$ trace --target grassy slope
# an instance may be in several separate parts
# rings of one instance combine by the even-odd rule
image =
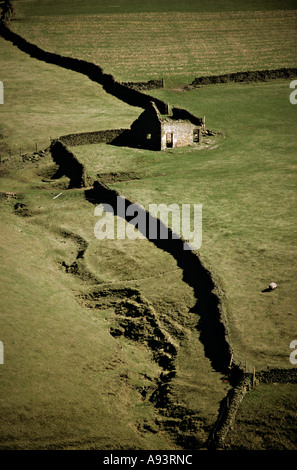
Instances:
[[[274,366],[289,367],[288,350],[294,327],[296,258],[294,244],[296,233],[296,177],[295,154],[296,138],[295,109],[288,100],[289,90],[287,81],[279,81],[274,83],[247,85],[226,85],[212,86],[185,93],[154,92],[159,96],[174,104],[185,105],[194,113],[207,116],[207,123],[210,128],[222,131],[224,135],[218,138],[213,148],[197,150],[187,148],[159,153],[132,149],[107,147],[105,152],[102,146],[84,146],[73,149],[94,177],[97,172],[111,171],[115,167],[120,171],[132,172],[130,181],[114,184],[119,192],[147,207],[151,203],[203,203],[203,243],[200,252],[206,259],[222,290],[235,350],[240,359],[259,367]],[[272,281],[278,282],[279,289],[270,294],[260,292]]]
[[[55,137],[65,133],[103,129],[129,125],[139,112],[108,95],[100,88],[82,76],[34,60],[1,39],[1,76],[5,89],[5,103],[1,108],[1,131],[4,135],[3,147],[12,148],[12,157],[7,170],[5,164],[1,169],[1,191],[18,191],[25,195],[26,203],[31,200],[35,215],[42,220],[42,213],[47,223],[39,227],[14,214],[13,206],[19,199],[1,203],[1,336],[5,349],[5,363],[1,368],[1,448],[44,448],[65,446],[107,448],[167,448],[173,445],[164,438],[142,434],[134,428],[142,419],[154,420],[153,408],[144,403],[136,389],[143,373],[154,378],[158,371],[150,356],[141,346],[125,344],[121,347],[109,334],[110,323],[106,322],[105,317],[94,318],[78,305],[73,294],[80,288],[59,272],[57,261],[68,260],[77,248],[56,235],[56,231],[72,213],[73,231],[83,225],[87,203],[83,203],[83,194],[60,210],[58,219],[57,208],[50,202],[59,189],[55,185],[52,193],[40,191],[40,175],[36,176],[30,165],[24,166],[18,172],[19,162],[14,154],[22,146],[22,152],[33,152],[37,141],[38,148],[48,145],[50,136]],[[92,234],[94,223],[92,207],[89,228]],[[49,166],[45,161],[41,174],[45,177]],[[120,391],[120,396],[113,394],[115,389]],[[49,227],[51,219],[57,223]],[[9,155],[7,149],[2,155]]]
[[[131,442],[135,442],[135,447],[154,448],[171,446],[165,437],[158,435],[158,439],[150,434],[145,436],[145,440],[135,430],[134,424],[139,420],[141,421],[145,415],[149,420],[152,419],[152,410],[139,402],[139,395],[134,393],[133,388],[139,381],[141,370],[134,367],[138,367],[133,358],[143,357],[139,364],[144,364],[153,378],[157,372],[154,363],[151,363],[146,351],[140,349],[134,344],[122,343],[125,352],[118,352],[107,331],[108,325],[100,317],[95,319],[95,325],[97,321],[99,325],[94,332],[94,317],[91,320],[83,316],[86,312],[79,307],[71,294],[69,295],[69,288],[76,291],[81,287],[68,277],[67,279],[60,273],[57,278],[57,266],[53,260],[53,253],[56,253],[55,261],[69,257],[69,243],[65,248],[64,241],[54,240],[55,237],[50,226],[47,232],[46,243],[43,242],[44,239],[45,227],[30,227],[27,221],[17,218],[10,210],[4,208],[4,218],[8,225],[2,233],[7,233],[7,241],[2,249],[3,266],[7,275],[3,278],[3,292],[6,294],[7,291],[14,292],[14,296],[3,295],[5,299],[5,338],[12,338],[15,346],[14,352],[9,344],[11,341],[1,339],[5,343],[6,363],[13,358],[13,369],[1,368],[0,373],[5,371],[5,377],[2,382],[7,402],[4,406],[6,411],[5,418],[2,423],[3,434],[11,440],[9,445],[12,446],[15,439],[20,447],[32,446],[32,436],[36,434],[36,423],[42,423],[38,427],[38,435],[46,445],[54,442],[59,445],[61,443],[79,441],[76,445],[89,447],[92,440],[100,448],[110,446],[112,448],[126,446],[131,449]],[[253,182],[255,190],[259,181],[259,174],[253,176],[254,161],[248,147],[242,149],[239,155],[234,156],[234,148],[238,148],[239,140],[242,145],[242,138],[235,137],[232,139],[231,132],[228,135],[229,140],[225,139],[219,150],[207,151],[201,162],[204,164],[204,181],[200,180],[198,195],[205,194],[214,199],[217,198],[217,194],[223,195],[224,208],[221,197],[218,204],[212,204],[212,212],[204,222],[210,227],[207,232],[213,241],[220,240],[221,243],[216,243],[216,251],[214,252],[210,242],[207,249],[209,250],[208,255],[213,256],[213,260],[216,261],[216,277],[224,284],[224,276],[228,272],[230,282],[228,287],[237,294],[239,281],[237,279],[239,267],[242,273],[245,260],[250,255],[250,250],[237,252],[238,255],[233,273],[229,262],[226,271],[224,263],[227,263],[230,256],[220,256],[220,253],[226,254],[227,249],[231,249],[236,252],[237,248],[234,250],[234,234],[235,223],[232,221],[232,213],[229,210],[230,200],[233,201],[230,183],[233,183],[233,188],[237,195],[237,198],[241,195],[243,201],[245,201],[246,194],[242,187],[242,193],[239,192],[240,184],[232,180],[225,174],[222,167],[220,172],[218,169],[219,153],[223,148],[224,162],[229,161],[229,169],[237,175],[239,173],[249,169],[250,178],[247,184]],[[72,112],[73,106],[87,86],[93,87],[93,84],[86,80],[84,88],[80,84],[85,80],[82,76],[77,78],[75,89],[68,95],[66,89],[70,86],[68,77],[76,75],[71,72],[57,71],[57,68],[38,63],[37,77],[42,70],[42,75],[46,78],[43,84],[53,79],[53,74],[62,74],[56,79],[56,84],[60,86],[53,86],[54,92],[59,89],[59,93],[68,98],[65,100],[65,105],[57,104],[57,108],[53,108],[52,98],[47,101],[48,95],[42,93],[43,90],[40,87],[34,98],[40,96],[44,105],[42,108],[38,108],[38,114],[41,112],[47,115],[49,107],[52,109],[55,116],[55,120],[46,117],[47,120],[46,130],[42,123],[38,124],[37,130],[35,129],[27,144],[27,149],[31,148],[31,139],[34,141],[40,132],[46,141],[57,129],[58,135],[81,130],[97,130],[97,107],[90,120],[89,110],[92,106],[93,93],[99,93],[99,88],[89,88],[88,97],[86,101],[85,91],[83,98],[88,104],[86,108],[81,104],[78,113],[74,116]],[[172,183],[176,185],[176,171],[168,176],[169,160],[174,154],[170,154],[161,162],[156,154],[148,156],[143,154],[142,163],[147,162],[146,169],[157,177],[162,171],[166,178],[159,178],[159,181],[156,178],[146,179],[146,188],[133,189],[132,184],[116,185],[122,191],[135,196],[135,198],[142,201],[150,201],[156,197],[156,194],[165,202],[165,197],[168,197],[168,201],[172,194]],[[19,134],[17,148],[22,137],[26,140],[31,127],[27,126],[27,122],[35,123],[36,113],[34,119],[29,107],[25,111],[23,104],[25,89],[35,88],[35,78],[33,84],[30,76],[30,68],[33,67],[33,59],[27,58],[29,62],[26,64],[25,83],[30,86],[23,87],[24,74],[19,72],[21,68],[16,69],[8,74],[11,83],[15,83],[13,92],[19,99],[17,106],[20,106],[20,111],[24,112],[20,121],[15,122],[6,132],[8,139],[10,139],[10,146],[18,133]],[[218,113],[217,98],[212,95],[214,89],[208,88],[200,91],[205,94],[204,110],[210,127],[220,128],[224,131],[226,128],[226,121],[232,121],[231,126],[234,131],[239,130],[241,121],[247,122],[245,117],[250,101],[245,102],[244,119],[238,120],[238,114],[234,113],[239,105],[242,104],[242,98],[238,98],[234,103],[234,96],[231,90],[226,104],[226,111]],[[281,329],[284,338],[282,344],[287,348],[287,330],[289,329],[290,322],[287,321],[289,317],[286,317],[286,326],[284,326],[283,317],[277,315],[277,305],[281,305],[271,300],[271,320],[268,327],[269,331],[264,331],[263,336],[271,341],[271,336],[274,335],[273,344],[266,345],[265,353],[269,354],[269,347],[274,360],[277,364],[286,364],[286,356],[277,336],[277,328]],[[248,205],[253,206],[253,198],[256,199],[256,194],[260,194],[266,197],[264,190],[270,190],[270,195],[274,196],[273,190],[276,188],[277,197],[281,196],[283,201],[292,191],[291,187],[294,187],[291,171],[292,170],[292,147],[286,152],[286,163],[277,167],[286,178],[286,183],[282,190],[274,168],[269,168],[273,178],[270,180],[275,182],[271,189],[268,182],[260,192],[250,195]],[[81,198],[75,198],[62,206],[58,226],[67,220],[69,227],[76,231],[77,227],[83,227],[87,207],[81,203]],[[284,148],[284,140],[292,142],[293,134],[290,134],[282,120],[278,121],[278,126],[272,127],[260,138],[260,133],[263,132],[263,128],[258,131],[255,149],[258,153],[260,144],[261,152],[264,144],[264,162],[270,161],[268,153],[272,149],[268,143],[272,136],[279,132],[279,125],[283,132],[281,135],[283,140],[278,144],[280,149]],[[114,125],[105,126],[105,118],[100,121],[100,128],[118,127],[123,126],[123,119],[131,112],[131,117],[133,118],[135,110],[130,111],[126,105],[124,111],[120,103],[104,101],[104,113],[109,110],[108,117],[110,124]],[[111,68],[110,71],[117,76],[117,78],[125,77],[129,79],[150,78],[154,72],[156,75],[160,74],[160,62],[153,71],[149,67],[147,70],[136,75],[139,58],[130,64],[125,73],[123,62],[118,74]],[[184,158],[186,157],[187,163],[197,162],[197,155],[193,154],[189,148],[186,151],[176,151],[180,168],[177,167],[181,176],[177,194],[184,194],[184,182],[188,187],[188,174],[181,172],[185,169]],[[290,209],[278,205],[278,211],[286,210],[289,215],[285,231],[282,226],[283,241],[286,247],[285,253],[282,251],[283,259],[278,260],[282,269],[288,268],[287,260],[290,258],[291,242],[287,236],[291,229],[296,230],[292,223]],[[25,183],[33,181],[33,185],[36,185],[35,176],[30,175],[30,171],[18,173],[17,180],[11,180],[7,177],[1,186],[7,190],[14,188],[25,189]],[[293,26],[288,27],[287,23],[288,34],[285,32],[282,40],[288,47],[288,55],[284,56],[283,51],[276,54],[278,65],[296,65],[291,63],[292,49],[290,44],[293,44],[294,39],[290,32]],[[248,351],[244,351],[244,348],[248,344],[241,341],[241,334],[246,342],[247,336],[245,333],[246,323],[243,322],[247,318],[243,314],[238,326],[234,324],[232,326],[234,336],[245,358]],[[46,321],[41,324],[42,312],[36,307],[36,289],[41,299],[48,299],[48,291],[52,292],[50,308],[47,311],[51,322]],[[277,296],[284,296],[284,304],[289,313],[291,300],[293,302],[291,294],[291,281],[295,267],[290,262],[290,271],[288,271],[286,292],[280,290],[275,292]],[[186,100],[189,100],[188,107],[200,116],[199,108],[197,111],[196,100],[193,96],[199,96],[198,100],[200,106],[200,95],[192,94],[175,95],[174,99],[181,102],[183,108]],[[66,317],[65,313],[70,311],[75,313],[72,325],[74,331],[79,333],[67,341],[71,342],[71,358],[67,350],[64,347],[65,338],[70,336],[68,331],[69,315]],[[126,384],[124,379],[120,383],[123,400],[118,403],[118,397],[112,398],[112,389],[119,386],[118,379],[121,373],[126,374],[128,369],[131,371],[130,382]],[[113,262],[114,250],[110,251],[111,265],[105,265],[103,278],[107,276],[112,280],[116,274],[117,277],[119,273]],[[237,206],[236,213],[241,221],[244,236],[249,235],[249,240],[256,242],[253,230],[248,231],[246,222],[244,223],[244,217],[241,215],[242,204]],[[63,2],[60,6],[68,10],[64,10],[63,14],[76,13],[81,12],[81,3]],[[17,54],[21,55],[13,64],[18,65],[21,56],[21,61],[26,57],[15,49],[1,48],[1,52],[17,59]],[[14,28],[24,34],[28,39],[30,36],[29,26],[33,26],[26,22],[14,23]],[[42,37],[36,28],[34,37],[40,45],[48,46],[51,49],[51,43],[48,34]],[[92,249],[98,256],[98,249],[94,244],[86,256],[88,264],[92,269],[97,269],[95,258],[92,256]],[[107,148],[110,156],[115,162],[120,162],[122,170],[126,168],[121,158],[123,154],[116,149],[114,154],[111,149]],[[42,336],[37,339],[32,329],[29,330],[27,325],[27,318],[34,323],[37,320]],[[35,10],[50,4],[48,2],[34,2],[34,14],[49,14],[49,10]],[[177,82],[181,76],[187,78],[186,83],[193,78],[192,73],[196,73],[198,69],[187,69],[185,73],[179,73],[179,78],[172,81],[172,83]],[[286,6],[292,8],[294,5],[290,2],[282,3],[281,7],[279,2],[269,3],[269,8],[284,9]],[[99,358],[99,366],[94,354],[98,350],[97,338],[102,338],[102,344],[108,344],[108,350],[100,347]],[[270,62],[267,54],[266,62],[262,53],[263,63],[259,55],[256,56],[256,62],[252,63],[266,65],[260,68],[271,66],[274,62]],[[246,158],[246,155],[250,156],[248,168],[238,169],[239,157]],[[126,150],[126,157],[131,161],[128,171],[135,170],[134,153]],[[54,220],[55,210],[52,207],[48,213],[46,211],[43,213],[44,221]],[[29,231],[34,240],[34,251],[31,242],[24,244],[23,233]],[[221,61],[218,66],[218,71],[230,71],[228,61]],[[17,416],[13,429],[9,435],[8,429],[11,429],[11,420],[18,408],[24,411]],[[224,187],[217,183],[215,190],[209,187],[209,183],[215,184],[215,181],[222,178],[229,184]],[[118,49],[119,44],[114,35],[114,29],[111,29],[112,34],[112,49],[108,53]],[[259,2],[245,2],[248,10],[257,10],[259,8]],[[89,58],[93,57],[94,42],[88,43],[87,55],[83,55]],[[149,2],[148,11],[153,11],[156,8],[158,12],[161,7],[159,4]],[[156,278],[153,285],[149,281],[147,292],[152,291],[154,286],[160,288],[160,284]],[[286,122],[292,122],[293,107],[288,108],[288,116],[286,112]],[[265,198],[269,215],[271,208],[275,209],[275,205],[272,199],[267,202],[267,198]],[[266,245],[259,248],[259,243],[251,244],[256,251],[263,249],[266,254],[268,249]],[[208,394],[213,387],[212,380],[216,382],[216,378],[209,378],[209,385],[205,385]],[[256,354],[259,364],[266,363],[267,356],[260,358],[261,351]],[[46,277],[51,280],[47,284],[40,282],[40,277],[46,271]],[[186,377],[188,373],[188,380],[191,379],[193,370],[192,363],[189,364],[189,371],[184,372]],[[257,271],[258,288],[262,287],[262,279],[259,278],[262,275],[259,268]],[[221,392],[219,390],[217,396],[211,395],[211,398],[216,398],[212,401],[212,406],[216,409],[217,400]],[[30,7],[30,12],[33,5],[27,2],[17,2],[20,7]],[[54,330],[56,334],[55,342],[49,341],[52,333],[51,325],[54,324]],[[104,154],[104,164],[100,166],[100,171],[109,171],[105,165],[108,160]],[[81,396],[84,396],[87,403],[86,409],[80,407]],[[48,195],[39,202],[48,209]],[[264,259],[268,266],[274,266],[274,257],[270,261],[267,256]],[[282,88],[282,95],[286,101],[288,96],[287,87]],[[20,303],[29,317],[20,316]],[[24,330],[28,339],[24,348],[24,341],[20,340]],[[109,361],[114,352],[117,363],[112,363],[110,369]],[[44,368],[44,364],[52,361],[53,364],[50,371]],[[81,110],[84,110],[86,120],[81,126]],[[124,279],[130,278],[124,267],[121,270]],[[57,392],[49,385],[54,380],[58,385]],[[215,11],[217,3],[208,2],[208,9],[213,8]],[[57,121],[57,112],[63,110],[61,122]],[[269,91],[264,101],[267,105],[272,96]],[[123,4],[122,12],[130,13],[127,4]],[[241,126],[241,135],[245,137],[246,134],[245,124]],[[274,108],[277,112],[284,110],[275,102]],[[23,380],[24,365],[31,380],[25,377]],[[98,424],[96,411],[102,416],[102,423]],[[257,121],[263,125],[263,118],[260,111]],[[264,227],[263,238],[269,231],[267,223]],[[191,190],[197,200],[197,185]],[[21,244],[26,250],[17,250],[17,256],[15,247]],[[139,4],[141,12],[146,9],[147,4]],[[281,350],[279,359],[275,354],[275,348]],[[34,207],[36,198],[32,192],[31,201]],[[261,222],[261,211],[257,213],[257,222]],[[101,254],[101,262],[106,261],[106,253]],[[16,334],[15,325],[18,319],[19,334]],[[87,375],[81,371],[87,362]],[[104,13],[108,13],[107,9],[110,5],[99,3],[106,9]],[[235,2],[228,2],[231,10],[234,9]],[[125,252],[123,247],[119,247],[121,258]],[[194,404],[196,402],[196,394],[194,392],[191,399]],[[254,95],[254,102],[257,103],[259,99],[259,94]],[[91,10],[86,13],[101,13],[101,11]],[[222,242],[223,239],[232,237],[228,243]],[[103,384],[98,384],[98,371]],[[12,322],[10,311],[16,312]],[[87,409],[95,410],[95,413],[89,415]],[[73,410],[76,409],[75,424],[73,419]],[[55,14],[63,13],[59,9],[54,9]],[[277,27],[277,20],[272,21],[275,29]],[[106,66],[109,64],[110,55],[106,58]],[[72,357],[78,358],[75,364],[72,363]],[[278,17],[282,17],[284,22],[286,16],[280,13]],[[272,111],[269,106],[266,109],[268,115]],[[193,202],[192,194],[189,199],[184,202]],[[222,273],[224,273],[220,278],[219,271],[222,264]],[[148,21],[148,31],[151,31],[151,23]],[[241,173],[242,181],[244,184],[245,174]],[[61,292],[61,286],[64,286],[63,295],[57,293]],[[1,74],[8,69],[8,65],[1,71]],[[206,403],[206,411],[212,400]],[[71,213],[73,217],[71,222],[68,217]],[[231,48],[231,54],[237,49],[233,47]],[[141,263],[137,264],[141,274]],[[129,263],[131,263],[131,254],[128,255]],[[209,113],[209,107],[212,107],[213,113]],[[56,359],[56,349],[58,348],[58,359]],[[102,370],[102,364],[106,361],[104,370]],[[89,230],[93,223],[90,218]],[[177,51],[184,56],[185,51]],[[264,24],[267,33],[268,23]],[[254,108],[249,110],[251,117]],[[232,279],[235,279],[235,286],[232,285]],[[247,49],[246,58],[251,50]],[[80,206],[74,213],[73,208]],[[16,273],[15,267],[17,264],[19,268]],[[257,34],[263,25],[263,19]],[[116,20],[114,28],[119,26]],[[41,259],[44,266],[41,271]],[[10,114],[6,114],[6,119],[9,119]],[[113,428],[108,428],[112,421]],[[102,37],[95,36],[96,41]],[[224,209],[224,217],[222,218],[222,209]],[[37,99],[34,100],[34,107],[37,103]],[[273,233],[270,233],[270,239],[273,238]],[[234,304],[231,310],[236,311]],[[130,2],[131,8],[136,6]],[[187,11],[191,10],[187,3]],[[205,202],[199,198],[197,202]],[[203,250],[207,240],[203,242]],[[65,366],[69,376],[65,374]],[[44,19],[39,23],[44,25]],[[115,61],[120,57],[115,55]],[[217,72],[211,68],[211,73]],[[210,152],[214,158],[209,158]],[[279,238],[276,246],[279,248]],[[57,402],[51,403],[57,397]],[[59,336],[59,332],[62,331],[63,335]],[[167,56],[171,64],[171,57]],[[16,106],[16,99],[12,106]],[[67,126],[71,118],[71,125]],[[19,232],[18,228],[21,228],[23,232]],[[266,276],[262,278],[266,283]],[[23,281],[19,287],[19,280]],[[189,344],[193,344],[189,337]],[[102,440],[102,433],[106,437]],[[1,112],[4,111],[4,107],[1,107]],[[75,252],[75,247],[72,247],[72,251]],[[164,293],[161,288],[161,297]],[[62,416],[61,409],[65,410]],[[50,36],[52,42],[54,35]],[[15,220],[17,220],[17,226],[15,227]],[[105,65],[99,60],[100,65]],[[124,360],[124,365],[119,361]],[[132,43],[136,44],[132,37]],[[234,169],[234,163],[236,164],[236,170]],[[36,286],[32,291],[32,285]],[[93,420],[93,416],[96,415],[96,419]],[[57,45],[61,40],[58,38]],[[267,121],[264,120],[265,128]],[[40,420],[41,414],[44,419]],[[68,23],[70,27],[72,20]],[[146,259],[141,261],[147,263]],[[29,279],[27,273],[31,274]],[[183,384],[179,390],[182,391]],[[224,1],[224,8],[227,6]],[[200,109],[203,112],[202,104]],[[34,208],[40,210],[38,206]],[[214,238],[219,234],[219,238]],[[70,363],[69,369],[66,367]],[[81,436],[86,436],[85,440]],[[264,4],[262,1],[261,9]],[[175,4],[174,9],[178,8]],[[70,35],[67,42],[70,41]],[[71,114],[69,111],[71,105]],[[198,171],[199,176],[201,168]],[[50,7],[51,12],[54,10]],[[5,61],[8,64],[7,58]],[[292,199],[294,204],[295,199]],[[192,348],[189,351],[193,352]]]
[[[147,388],[152,391],[161,371],[153,360],[150,352],[143,344],[110,337],[109,328],[116,326],[114,311],[111,307],[90,311],[78,304],[74,294],[90,292],[101,283],[107,286],[125,286],[138,288],[147,299],[153,303],[160,321],[175,339],[181,354],[181,362],[177,364],[177,374],[172,392],[173,404],[186,407],[204,421],[198,438],[205,441],[209,427],[214,423],[219,403],[226,392],[226,386],[220,381],[221,375],[214,373],[204,355],[203,347],[193,332],[197,319],[189,310],[195,302],[191,290],[182,280],[182,275],[171,256],[161,252],[146,240],[134,241],[99,242],[94,238],[93,231],[95,222],[93,206],[86,202],[81,191],[64,192],[57,200],[52,198],[61,191],[55,185],[40,182],[40,178],[49,164],[46,159],[37,164],[28,164],[23,180],[23,169],[14,173],[13,179],[22,180],[22,191],[11,201],[2,200],[1,211],[3,221],[1,286],[3,302],[1,310],[1,339],[5,346],[5,363],[1,370],[2,419],[0,429],[2,448],[134,448],[163,449],[178,448],[165,433],[148,432],[155,424],[156,414],[151,403],[138,392]],[[64,260],[68,265],[74,261],[78,249],[74,239],[62,237],[61,230],[67,230],[84,238],[89,244],[85,257],[86,266],[97,278],[98,282],[90,282],[64,272],[59,267]],[[21,217],[12,210],[17,201],[26,204],[30,216]],[[169,280],[171,286],[160,282],[160,278]],[[192,391],[186,393],[190,382]],[[142,428],[145,421],[150,428]]]
[[[206,257],[225,295],[226,307],[235,348],[241,358],[251,362],[258,367],[264,367],[268,364],[289,367],[288,348],[294,329],[294,314],[296,302],[295,280],[297,263],[294,245],[296,234],[296,171],[295,158],[296,138],[295,109],[288,101],[288,82],[281,82],[273,84],[210,87],[181,95],[174,102],[187,104],[191,111],[200,110],[200,115],[206,115],[209,127],[224,131],[224,138],[215,149],[204,152],[184,152],[182,161],[177,162],[177,168],[167,161],[168,176],[145,181],[144,200],[160,199],[160,192],[165,200],[176,202],[185,200],[203,204],[203,242],[200,254]],[[126,192],[138,201],[141,196],[136,182],[119,185],[120,192]],[[281,287],[270,296],[261,292],[273,279]],[[166,169],[162,166],[160,173],[164,175]],[[181,157],[177,151],[176,160]]]
[[[5,349],[5,363],[1,368],[1,448],[36,449],[47,448],[163,448],[172,445],[159,435],[157,440],[153,434],[146,435],[135,428],[144,419],[154,420],[153,408],[141,398],[135,387],[145,385],[143,377],[144,372],[153,379],[158,375],[158,370],[145,349],[138,345],[114,340],[108,332],[113,320],[106,309],[95,315],[78,304],[74,294],[86,286],[59,269],[62,260],[73,262],[77,249],[73,240],[60,236],[58,231],[62,229],[77,229],[77,221],[83,226],[83,220],[90,215],[89,204],[83,201],[82,194],[68,193],[59,202],[52,198],[58,191],[31,190],[28,185],[21,199],[1,202],[2,233],[1,240],[1,336]],[[25,218],[14,214],[13,205],[19,200],[26,203],[30,209],[31,216]],[[33,166],[32,179],[36,170]],[[71,217],[65,217],[71,211]]]
[[[238,450],[296,450],[296,416],[297,412],[296,405],[296,384],[271,384],[269,385],[260,385],[254,390],[248,393],[241,405],[235,422],[226,440],[226,449],[230,448]]]
[[[63,134],[121,127],[128,127],[137,116],[140,110],[126,105],[109,95],[99,86],[84,76],[31,58],[11,44],[0,38],[1,81],[3,82],[5,95],[4,102],[0,109],[0,134],[0,156],[5,157],[10,155],[10,148],[12,155],[19,154],[21,147],[22,153],[35,151],[35,143],[40,150],[50,144],[50,138],[56,138]]]

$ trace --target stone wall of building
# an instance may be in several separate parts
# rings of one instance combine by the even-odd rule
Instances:
[[[152,150],[161,150],[161,121],[160,114],[154,102],[151,102],[147,108],[131,126],[131,142],[133,142],[133,146],[147,149]]]
[[[170,140],[170,134],[172,137],[172,147],[180,147],[189,145],[193,144],[193,136],[194,130],[198,128],[189,121],[177,120],[170,120],[166,121],[162,121],[161,140],[161,149],[170,148],[170,143],[167,143],[168,140]]]
[[[202,126],[203,124],[203,119],[194,115],[188,111],[188,110],[175,107],[173,107],[171,111],[172,113],[172,118],[178,120],[186,120],[197,126]]]

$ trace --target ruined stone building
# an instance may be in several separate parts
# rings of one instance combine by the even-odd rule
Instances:
[[[161,114],[154,102],[150,102],[150,104],[131,126],[131,135],[134,145],[138,147],[153,150],[163,150],[167,148],[181,147],[190,145],[201,142],[202,138],[202,133],[205,129],[204,120],[193,115],[187,111],[178,108],[174,108],[170,111],[168,106],[168,114]]]

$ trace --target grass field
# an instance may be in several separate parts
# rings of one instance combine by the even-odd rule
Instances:
[[[275,384],[260,385],[246,396],[239,410],[236,421],[233,426],[226,441],[226,448],[231,448],[235,450],[241,450],[245,449],[254,450],[292,450],[296,449],[296,434],[295,430],[296,414],[296,384],[289,384],[285,385]]]
[[[170,427],[170,406],[183,407],[183,420],[191,419],[193,412],[202,423],[196,437],[196,444],[204,442],[216,417],[216,410],[228,387],[212,369],[194,329],[198,318],[188,312],[195,302],[191,289],[182,281],[182,273],[171,256],[158,250],[146,240],[139,241],[140,245],[131,240],[109,241],[99,244],[93,233],[95,220],[93,206],[86,202],[81,191],[66,191],[57,199],[52,199],[61,191],[53,185],[43,183],[40,178],[50,164],[45,160],[38,164],[27,165],[27,183],[22,178],[22,169],[13,175],[17,180],[21,176],[23,190],[13,199],[2,198],[1,211],[3,222],[1,288],[3,301],[1,311],[1,339],[5,345],[5,363],[1,370],[2,410],[1,433],[1,448],[123,448],[146,449],[181,448],[166,431],[156,433],[158,419]],[[117,325],[114,307],[108,304],[92,309],[78,301],[77,294],[90,294],[101,286],[110,289],[135,288],[154,306],[158,321],[177,345],[181,364],[176,364],[177,375],[171,384],[171,405],[167,407],[168,417],[159,417],[149,398],[162,371],[153,359],[152,352],[143,343],[112,337],[108,330]],[[63,262],[69,265],[75,261],[78,236],[88,244],[81,270],[75,275],[68,274],[60,267]],[[26,216],[12,208],[19,202],[26,205]],[[142,389],[149,392],[146,400],[141,393]],[[190,383],[191,392],[184,395]],[[176,436],[178,429],[172,429],[171,433]],[[159,281],[166,278],[169,284]],[[182,356],[187,357],[187,367]],[[28,182],[31,173],[31,186]]]
[[[206,3],[201,1],[191,0],[182,1],[174,0],[162,0],[162,2],[155,0],[147,0],[140,2],[137,0],[119,0],[115,3],[105,0],[89,0],[83,6],[80,1],[64,0],[63,3],[53,3],[53,0],[16,0],[15,4],[26,17],[37,16],[82,15],[113,13],[131,13],[148,12],[187,11],[191,12],[200,11],[204,12],[233,11],[251,11],[268,10],[295,9],[296,6],[294,0],[285,0],[281,2],[278,0],[271,0],[269,3],[264,0],[247,0],[243,3],[236,0],[210,0]]]
[[[66,240],[48,228],[34,222],[43,216],[35,217],[33,223],[13,213],[10,202],[1,202],[2,228],[1,246],[2,256],[1,285],[2,292],[1,319],[1,339],[5,346],[5,363],[1,368],[1,449],[130,448],[132,441],[134,448],[171,446],[160,435],[156,441],[154,434],[145,435],[136,429],[137,421],[142,422],[144,418],[149,421],[154,418],[153,408],[144,403],[135,387],[144,381],[141,377],[144,372],[153,379],[159,372],[141,346],[135,347],[115,341],[109,333],[110,314],[103,311],[95,317],[79,305],[72,291],[79,290],[75,279],[59,271],[57,261],[68,257],[76,248],[74,243]],[[43,205],[41,212],[58,212],[49,193],[35,192],[31,198]],[[68,203],[74,217],[73,205],[77,207],[76,211],[85,210],[81,198],[73,198]],[[6,288],[11,292],[9,296],[5,295]],[[45,217],[47,226],[50,221]]]
[[[80,6],[66,6],[52,10],[50,2],[36,3],[38,2],[16,2],[19,21],[13,22],[13,29],[31,41],[50,51],[91,61],[100,65],[106,73],[111,73],[119,80],[141,80],[164,77],[168,86],[187,85],[197,76],[248,70],[267,69],[296,66],[296,13],[291,2],[282,2],[282,9],[274,9],[272,2],[245,2],[243,8],[238,7],[238,2],[229,2],[222,8],[218,2],[158,2],[140,2],[137,9],[133,2],[127,8],[127,2],[117,2],[118,8],[104,2],[101,8],[95,7],[95,2],[90,3],[90,10]],[[75,11],[84,12],[83,21],[75,15]],[[275,2],[274,6],[279,8],[280,3]],[[28,9],[32,14],[27,16]],[[252,11],[248,11],[250,3]]]
[[[39,150],[49,146],[51,138],[57,138],[61,135],[70,133],[92,131],[120,127],[129,127],[131,121],[137,117],[140,111],[136,108],[130,107],[108,94],[100,87],[84,76],[31,58],[0,37],[1,80],[4,85],[4,103],[1,107],[0,113],[0,154],[2,158],[35,151],[36,145]]]
[[[77,147],[72,149],[81,161],[86,164],[89,174],[95,178],[96,174],[108,173],[117,168],[121,180],[121,172],[126,172],[128,180],[112,184],[121,194],[146,206],[151,203],[201,203],[203,207],[203,241],[200,254],[205,257],[223,292],[233,343],[240,358],[259,368],[268,366],[289,367],[288,350],[295,324],[294,314],[296,302],[295,279],[297,262],[295,250],[296,224],[296,174],[295,155],[296,137],[295,109],[288,100],[288,83],[284,80],[273,84],[241,85],[216,85],[185,93],[154,92],[158,96],[176,105],[186,104],[187,108],[199,115],[207,115],[206,121],[211,129],[223,132],[209,148],[197,149],[188,148],[162,152],[153,152],[108,146],[104,152],[103,144]],[[262,292],[273,279],[280,286],[278,290],[268,294]]]
[[[197,335],[197,315],[191,311],[196,300],[174,258],[145,240],[106,240],[100,243],[94,236],[94,206],[87,201],[82,190],[67,190],[68,179],[49,180],[56,168],[48,155],[35,162],[23,162],[18,154],[47,147],[52,136],[129,126],[142,110],[124,105],[83,76],[33,59],[0,38],[0,80],[4,82],[5,104],[0,106],[0,154],[9,160],[1,164],[0,192],[1,231],[1,339],[5,348],[5,364],[0,366],[1,449],[74,449],[194,449],[204,445],[218,415],[220,404],[230,387],[221,373],[214,370]],[[290,1],[203,2],[154,1],[81,2],[29,1],[18,0],[12,29],[47,50],[95,62],[120,80],[138,80],[165,77],[166,89],[151,92],[155,96],[200,116],[205,115],[207,128],[221,132],[200,148],[189,147],[157,152],[99,144],[71,148],[85,165],[91,181],[100,174],[109,185],[137,203],[203,203],[203,240],[199,254],[218,284],[236,359],[252,370],[273,367],[289,368],[290,342],[296,338],[296,109],[289,101],[289,83],[284,80],[262,83],[215,85],[182,93],[181,86],[190,83],[196,76],[243,70],[296,66],[296,4]],[[260,386],[246,396],[226,445],[233,449],[296,448],[291,422],[296,418],[295,385]],[[162,339],[160,352],[163,364],[148,340],[151,335]],[[280,286],[273,293],[262,292],[272,280]],[[130,334],[113,337],[109,331],[124,329]],[[165,408],[155,406],[158,396],[168,402]],[[135,312],[146,312],[141,321]],[[99,296],[100,289],[108,294]]]

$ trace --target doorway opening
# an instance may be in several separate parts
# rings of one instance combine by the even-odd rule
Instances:
[[[173,133],[169,132],[167,132],[166,135],[166,148],[173,148]]]
[[[200,129],[196,128],[198,129],[194,129],[193,134],[193,142],[195,143],[199,143],[200,141]]]

